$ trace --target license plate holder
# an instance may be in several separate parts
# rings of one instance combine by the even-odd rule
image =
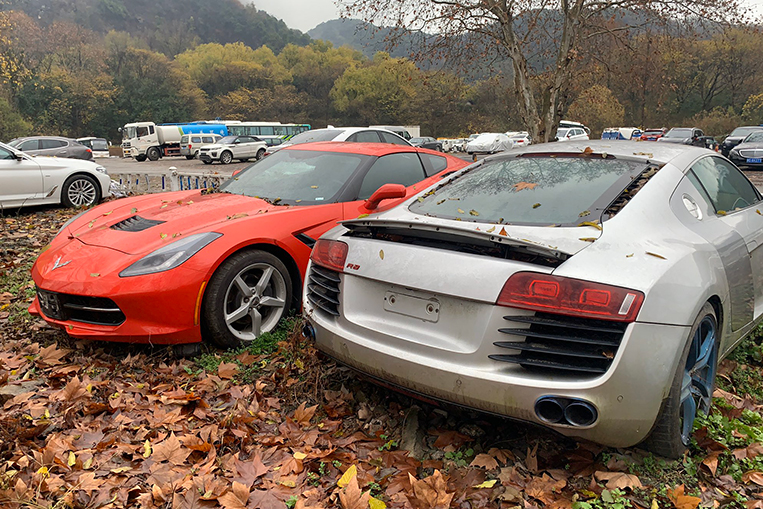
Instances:
[[[758,164],[763,163],[763,158],[747,158],[746,161],[747,163],[754,164]]]
[[[420,319],[426,321],[435,323],[439,320],[440,310],[440,304],[438,300],[434,298],[421,298],[394,291],[386,291],[384,298],[384,309],[389,312]]]

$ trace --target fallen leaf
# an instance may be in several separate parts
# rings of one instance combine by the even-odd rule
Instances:
[[[302,426],[308,426],[318,407],[317,405],[312,406],[306,408],[306,402],[304,402],[294,411],[294,420]]]
[[[493,488],[497,481],[496,479],[491,479],[493,480],[488,480],[481,483],[477,485],[473,486],[473,488],[481,489],[486,488]]]
[[[110,211],[105,213],[104,212],[103,216],[107,216],[113,213],[113,210]]]
[[[133,207],[130,212],[133,214],[137,213],[138,211],[138,209],[134,207]]]
[[[93,277],[99,277],[100,275],[100,273],[91,273],[90,276]]]
[[[455,493],[447,493],[447,484],[440,471],[436,469],[432,475],[421,480],[418,480],[409,473],[409,480],[412,487],[415,499],[424,507],[433,509],[448,508]]]
[[[161,239],[165,239],[168,235],[165,233],[160,233],[160,237]]]
[[[379,256],[383,261],[384,257],[384,252],[385,251],[381,250],[379,252]]]
[[[488,454],[477,454],[470,464],[470,466],[474,466],[484,468],[488,470],[491,470],[498,467],[498,463],[493,457]]]
[[[696,509],[702,500],[698,497],[690,496],[684,494],[685,490],[684,484],[671,489],[667,489],[668,498],[672,501],[676,509]]]
[[[536,183],[521,182],[514,184],[514,187],[515,191],[520,191],[526,189],[533,190],[538,184]]]
[[[475,216],[479,216],[479,212],[473,209],[472,208],[469,212],[470,215]]]
[[[584,226],[588,226],[593,227],[601,231],[603,230],[601,225],[600,225],[595,222],[587,221],[585,221],[578,224],[579,227]]]
[[[532,208],[535,209],[540,207],[541,205],[540,203],[536,203],[532,205]]]
[[[457,212],[461,214],[463,214],[466,212],[463,209],[459,208],[457,208]]]
[[[594,242],[598,239],[597,238],[587,237],[582,237],[584,238],[579,238],[579,240],[587,242]]]
[[[337,482],[337,485],[342,488],[347,487],[351,480],[355,478],[357,474],[357,468],[355,465],[351,465],[344,473]]]
[[[763,486],[763,472],[757,471],[751,471],[744,473],[742,477],[742,481],[746,483],[752,482],[760,486]]]
[[[365,214],[361,214],[357,216],[357,219],[361,219],[369,216],[369,214],[367,213],[363,213]]]
[[[371,497],[369,492],[363,493],[360,489],[358,485],[357,477],[353,476],[346,485],[345,489],[339,492],[339,497],[341,504],[344,509],[367,509],[369,506],[369,502]]]
[[[231,379],[238,373],[239,369],[237,364],[233,363],[229,363],[221,362],[218,366],[218,376],[223,379]]]
[[[153,449],[152,458],[158,462],[166,461],[178,466],[184,464],[186,459],[192,451],[188,449],[183,449],[179,440],[178,440],[173,431],[168,438],[154,446]]]
[[[490,227],[492,228],[486,230],[487,233],[491,233],[495,231],[496,227],[494,226]]]
[[[386,509],[386,504],[382,501],[373,497],[370,497],[368,502],[369,506],[369,509]]]
[[[593,150],[591,147],[587,147],[583,150],[583,154],[588,155],[589,155],[593,154]]]
[[[600,482],[606,481],[606,488],[609,490],[631,488],[643,488],[639,478],[635,475],[629,474],[622,472],[609,472],[597,471],[593,474],[595,479]]]
[[[646,254],[660,259],[666,260],[667,258],[659,254],[651,252],[646,252]]]

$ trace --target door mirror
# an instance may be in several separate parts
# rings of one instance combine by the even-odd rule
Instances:
[[[15,152],[14,153],[14,158],[18,161],[23,161],[24,159],[23,155],[21,153]]]
[[[369,210],[373,210],[376,209],[381,201],[388,199],[404,198],[406,195],[406,188],[401,184],[395,184],[389,183],[383,185],[374,192],[365,202],[364,207]]]
[[[237,139],[234,142],[234,144],[240,144],[241,142],[241,140]]]

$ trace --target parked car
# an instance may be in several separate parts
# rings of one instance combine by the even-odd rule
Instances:
[[[226,136],[221,138],[214,143],[209,145],[202,145],[199,151],[198,158],[206,164],[211,164],[215,161],[219,161],[222,164],[229,164],[235,159],[242,161],[247,161],[252,158],[261,159],[264,155],[267,148],[267,143],[254,136]]]
[[[513,143],[505,133],[481,133],[476,137],[469,140],[466,146],[466,152],[471,155],[477,153],[494,153],[502,151],[509,150],[513,147]]]
[[[763,130],[759,131],[754,131],[747,135],[742,142],[730,149],[729,157],[738,167],[749,169],[763,169]]]
[[[432,137],[415,137],[410,139],[410,143],[414,146],[438,151],[443,152],[443,145],[441,141],[439,141]]]
[[[15,139],[7,144],[27,154],[35,156],[52,156],[64,158],[73,158],[87,160],[93,160],[93,155],[92,150],[77,142],[76,140],[62,137],[40,136],[34,136],[30,137],[24,137]]]
[[[640,139],[642,141],[656,141],[662,137],[667,132],[667,128],[660,128],[658,129],[647,129],[641,134]]]
[[[200,150],[203,145],[212,145],[217,143],[222,137],[220,134],[191,134],[181,136],[180,145],[180,155],[186,157],[186,159],[193,159],[199,155]]]
[[[749,135],[755,132],[763,132],[763,126],[742,126],[736,128],[726,137],[721,145],[720,149],[723,155],[729,157],[730,150],[742,142]]]
[[[109,158],[109,142],[105,138],[89,137],[85,137],[83,138],[77,138],[76,141],[82,145],[90,149],[94,158]]]
[[[351,142],[374,143],[388,143],[407,146],[412,146],[409,142],[396,134],[385,129],[364,127],[329,127],[331,128],[316,129],[310,130],[296,135],[287,141],[279,145],[270,147],[265,151],[267,156],[284,148],[304,143],[334,141],[341,142],[346,141]]]
[[[107,197],[109,193],[110,179],[104,167],[90,161],[76,160],[61,158],[33,157],[10,146],[0,142],[0,206],[4,209],[47,204],[61,204],[68,207],[88,207]]]
[[[384,125],[377,125],[368,127],[374,128],[381,129],[392,132],[396,134],[406,140],[410,141],[412,137],[408,130],[402,126]]]
[[[520,148],[528,146],[532,144],[532,141],[530,137],[528,132],[517,132],[509,136],[513,146],[514,147]]]
[[[557,129],[556,138],[555,136],[556,141],[565,141],[584,140],[588,140],[589,136],[583,128],[577,127],[570,128],[561,128]]]
[[[703,147],[705,146],[704,134],[702,130],[698,128],[671,128],[665,135],[657,140],[659,142],[678,143]]]
[[[440,181],[443,175],[468,165],[466,161],[440,153],[402,145],[359,143],[315,143],[292,146],[247,167],[214,191],[197,190],[129,197],[95,208],[67,223],[35,263],[31,272],[39,293],[29,310],[74,337],[155,344],[198,343],[203,338],[228,346],[246,343],[274,328],[281,317],[300,307],[301,287],[310,252],[317,238],[339,221],[387,209],[423,187]]]
[[[536,146],[487,158],[414,195],[398,206],[377,216],[346,221],[320,238],[313,251],[304,293],[305,334],[315,337],[317,349],[390,387],[550,427],[562,434],[620,448],[642,443],[660,456],[679,457],[689,444],[696,414],[710,408],[718,363],[759,323],[763,309],[763,257],[752,253],[763,241],[762,197],[741,171],[721,155],[691,146],[655,144],[646,155],[640,142],[591,141]]]
[[[583,130],[586,134],[590,136],[590,129],[582,123],[573,121],[564,120],[560,120],[557,128],[578,128]]]

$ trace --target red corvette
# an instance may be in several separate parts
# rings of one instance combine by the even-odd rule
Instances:
[[[640,141],[655,141],[663,137],[667,131],[664,127],[659,129],[646,129],[640,137]]]
[[[291,307],[299,307],[302,283],[312,247],[318,237],[342,220],[391,208],[407,196],[438,181],[444,175],[468,165],[466,161],[429,150],[400,145],[373,143],[317,143],[292,146],[252,165],[214,191],[186,191],[138,196],[103,204],[69,220],[31,269],[38,295],[28,310],[75,337],[114,341],[165,344],[195,343],[207,338],[222,346],[236,346],[274,328]]]

